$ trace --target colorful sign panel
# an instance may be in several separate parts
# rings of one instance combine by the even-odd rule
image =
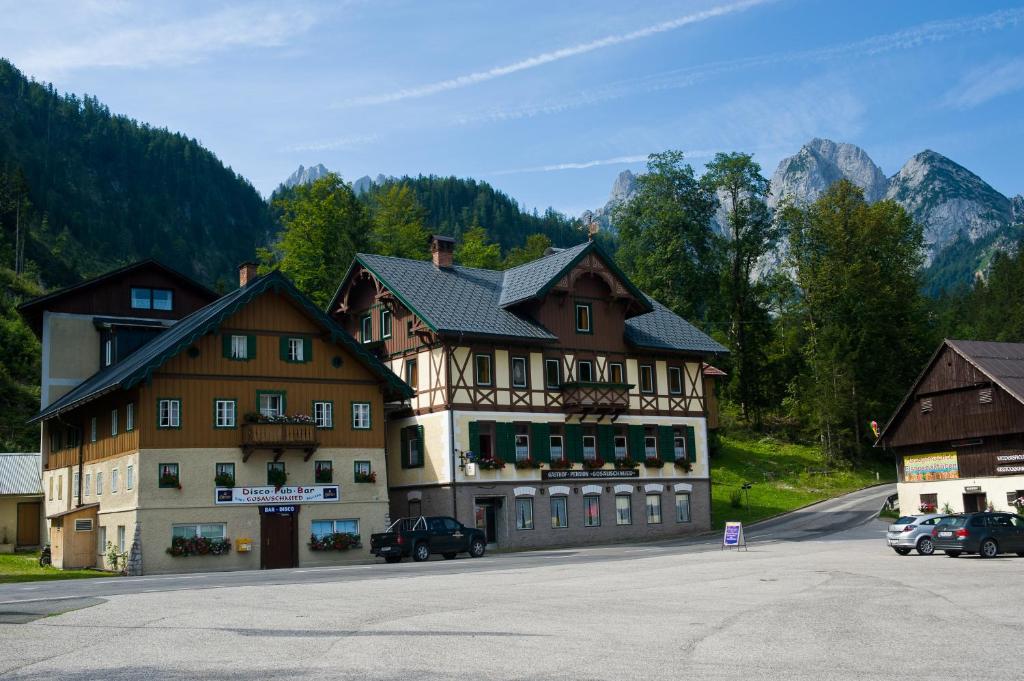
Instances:
[[[959,473],[956,452],[945,452],[904,456],[904,482],[917,482],[958,479]]]
[[[270,486],[222,488],[215,489],[215,504],[220,505],[268,504],[299,504],[340,501],[340,489],[338,485],[314,486],[284,486],[277,488]]]
[[[746,543],[744,537],[742,523],[730,521],[725,524],[722,548],[729,547],[738,547],[742,546],[746,547]]]

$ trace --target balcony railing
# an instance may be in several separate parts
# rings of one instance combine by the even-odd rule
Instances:
[[[276,461],[288,449],[297,449],[305,452],[305,460],[309,459],[319,446],[319,437],[315,424],[301,423],[244,423],[241,430],[242,439],[241,446],[244,454],[243,461],[247,460],[253,451],[257,449],[268,449],[274,451]]]
[[[562,384],[562,396],[564,408],[568,411],[584,413],[616,413],[624,411],[629,408],[629,389],[633,386],[625,383],[593,382],[570,382]]]

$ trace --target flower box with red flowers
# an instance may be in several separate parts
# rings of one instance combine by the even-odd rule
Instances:
[[[644,461],[644,466],[651,468],[660,468],[664,466],[664,460],[659,457],[647,457]]]
[[[186,557],[200,555],[222,555],[229,552],[231,548],[230,539],[212,539],[204,537],[173,537],[171,546],[165,552],[175,557]]]
[[[588,470],[592,470],[601,469],[605,465],[605,461],[599,457],[596,457],[592,459],[585,459],[583,463],[583,467]]]
[[[159,487],[164,488],[175,488],[181,491],[182,487],[178,475],[164,474],[159,478]]]
[[[628,457],[621,459],[616,459],[614,463],[614,467],[618,470],[623,470],[634,469],[639,467],[639,463],[635,461]]]
[[[691,462],[687,459],[678,459],[674,462],[675,466],[681,469],[686,472],[690,472],[692,470],[692,466]]]
[[[541,467],[541,463],[537,461],[531,457],[516,461],[514,466],[518,469],[537,469]]]
[[[481,459],[478,463],[481,469],[488,470],[495,470],[504,468],[506,464],[505,461],[498,457],[491,457],[489,458]]]
[[[921,503],[918,508],[919,512],[928,514],[937,512],[937,505],[928,503]]]
[[[355,479],[354,477],[356,483],[375,483],[377,478],[376,473],[373,471],[368,472],[360,471],[355,473]]]
[[[567,470],[571,469],[573,464],[567,459],[564,458],[560,459],[553,459],[550,464],[552,470]]]
[[[355,534],[347,533],[331,533],[319,537],[312,534],[308,545],[311,551],[343,551],[360,547],[360,536]]]

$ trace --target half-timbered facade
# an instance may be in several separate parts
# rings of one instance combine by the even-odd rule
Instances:
[[[365,347],[372,349],[415,391],[411,400],[392,409],[388,426],[389,480],[393,515],[443,512],[484,530],[501,547],[531,547],[674,535],[707,529],[711,523],[707,450],[708,386],[715,378],[704,373],[706,359],[726,349],[637,289],[595,242],[587,242],[504,272],[453,266],[451,238],[432,238],[433,262],[358,254],[332,302],[329,312]]]
[[[366,557],[364,552],[344,550],[359,543],[359,536],[385,528],[388,512],[385,458],[384,403],[409,398],[410,389],[305,297],[279,272],[257,277],[252,264],[240,271],[240,287],[159,330],[127,356],[119,356],[45,406],[35,419],[42,423],[43,484],[54,564],[59,567],[121,567],[127,561],[133,574],[321,565]],[[78,352],[77,345],[51,348],[55,355]]]
[[[969,512],[984,510],[990,505],[996,510],[1019,511],[1024,505],[1024,344],[954,340],[946,340],[936,352],[880,435],[876,446],[884,446],[896,453],[900,507],[904,513],[944,511]]]

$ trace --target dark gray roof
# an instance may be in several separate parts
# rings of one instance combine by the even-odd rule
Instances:
[[[306,298],[281,272],[273,271],[224,296],[179,321],[121,361],[96,373],[38,413],[31,421],[39,421],[117,389],[128,389],[145,380],[166,361],[181,352],[205,334],[217,328],[222,321],[258,295],[271,289],[284,293],[300,304],[330,333],[332,341],[345,345],[361,361],[398,394],[411,396],[409,387]]]
[[[1024,403],[1024,343],[993,342],[966,340],[947,340],[946,343],[977,368],[1019,401]]]
[[[358,254],[355,259],[369,270],[434,331],[442,333],[462,333],[542,340],[555,340],[555,336],[537,322],[501,307],[500,300],[503,272],[457,266],[449,268],[437,268],[431,262],[376,255]]]
[[[463,267],[437,268],[431,262],[359,253],[355,261],[367,268],[408,308],[436,332],[518,338],[531,341],[555,341],[556,337],[536,321],[511,307],[516,303],[540,296],[569,268],[590,249],[597,250],[620,278],[635,294],[641,308],[652,310],[626,320],[626,341],[637,347],[659,350],[701,353],[728,353],[727,349],[666,308],[635,288],[595,242],[586,242],[504,272]]]
[[[729,350],[649,296],[645,296],[654,308],[652,312],[636,316],[626,320],[625,336],[628,343],[637,347],[675,351],[688,351],[702,353],[726,354]]]
[[[41,495],[43,491],[41,479],[41,453],[0,453],[0,495]]]
[[[591,242],[585,242],[574,247],[558,251],[546,256],[505,271],[503,277],[499,305],[508,306],[537,296],[551,281],[572,264],[574,260],[585,252]]]

